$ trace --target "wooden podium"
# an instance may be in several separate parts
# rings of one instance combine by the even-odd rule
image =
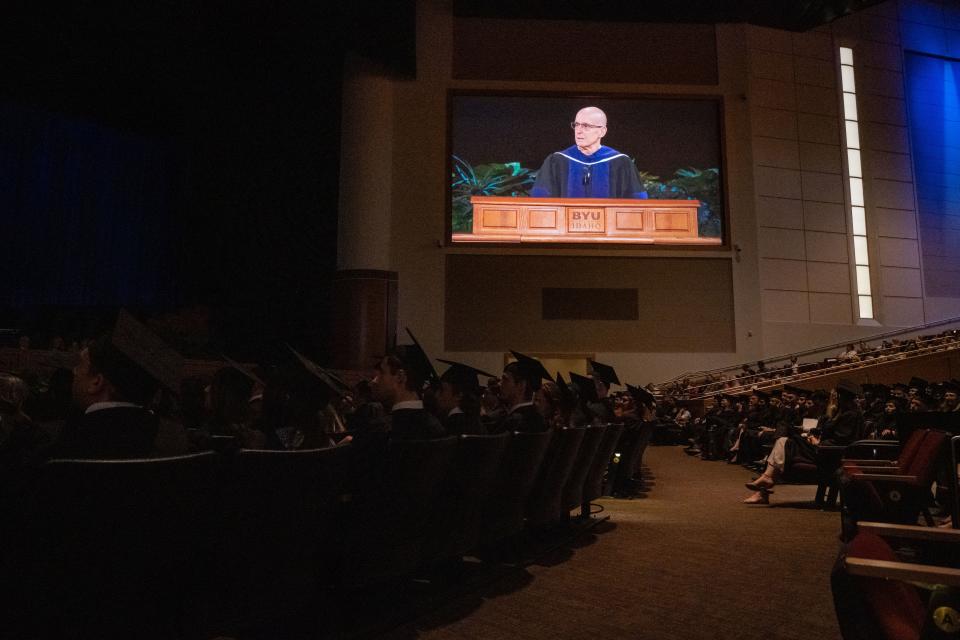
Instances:
[[[454,233],[452,239],[456,243],[484,242],[517,243],[603,243],[720,245],[721,238],[699,237],[697,213],[700,202],[696,200],[659,200],[501,197],[475,196],[470,199],[473,206],[473,233]]]

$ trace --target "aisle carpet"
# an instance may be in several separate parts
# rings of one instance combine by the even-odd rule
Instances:
[[[833,640],[839,637],[829,587],[829,573],[838,550],[839,517],[836,512],[816,510],[811,503],[816,488],[809,485],[779,485],[768,506],[747,506],[739,502],[750,493],[743,486],[753,475],[742,467],[688,457],[678,446],[649,447],[644,461],[648,490],[635,500],[602,499],[599,503],[611,517],[573,545],[505,575],[475,592],[457,598],[382,636],[395,639],[420,638],[429,640],[562,639],[762,639]]]

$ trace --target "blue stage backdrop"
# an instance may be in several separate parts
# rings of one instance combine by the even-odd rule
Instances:
[[[0,297],[5,308],[21,308],[40,305],[62,306],[116,306],[161,307],[176,303],[178,272],[174,241],[177,215],[184,191],[184,174],[180,154],[170,140],[121,131],[74,116],[67,116],[0,101],[0,235],[2,239]]]
[[[910,52],[905,55],[909,118],[922,247],[925,293],[929,296],[960,297],[960,89],[960,61]]]

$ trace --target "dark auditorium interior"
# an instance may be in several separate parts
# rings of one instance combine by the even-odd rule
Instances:
[[[918,640],[960,638],[960,0],[477,1],[437,0],[60,3],[13,0],[0,19],[0,285],[0,638],[193,640],[464,639]]]

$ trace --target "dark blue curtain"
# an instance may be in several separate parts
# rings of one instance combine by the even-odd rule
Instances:
[[[118,130],[77,117],[56,114],[19,105],[0,103],[0,265],[4,266],[0,282],[1,305],[9,309],[36,306],[110,306],[163,307],[176,303],[178,270],[174,243],[177,214],[182,202],[184,175],[176,145],[166,139]]]

